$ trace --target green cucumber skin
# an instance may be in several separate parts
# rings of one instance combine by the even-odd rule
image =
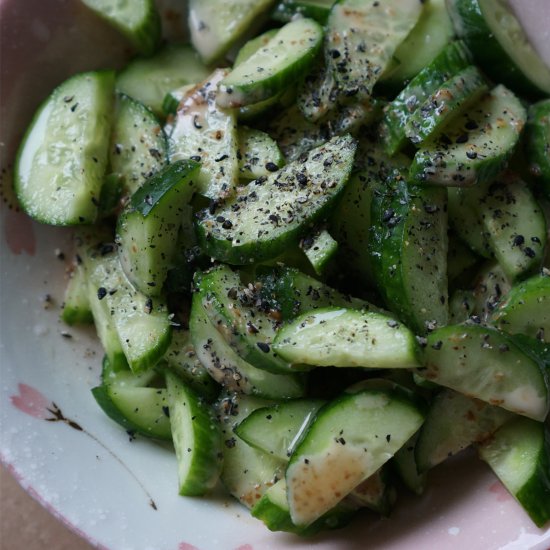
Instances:
[[[325,25],[329,16],[331,7],[336,0],[280,0],[272,12],[271,16],[274,20],[282,22],[289,22],[298,15],[316,20],[320,25]]]
[[[405,127],[406,136],[417,146],[431,136],[441,131],[449,120],[465,109],[485,92],[488,87],[485,79],[476,67],[470,66],[454,76],[446,82],[437,90],[427,98],[425,102],[411,115]]]
[[[530,174],[536,179],[541,192],[547,200],[550,200],[550,99],[546,99],[530,106],[525,131],[524,148]]]
[[[550,407],[550,398],[547,378],[542,362],[536,357],[526,353],[521,347],[514,343],[513,337],[495,328],[468,322],[458,325],[449,325],[428,333],[423,351],[423,367],[416,371],[423,378],[491,404],[538,421],[543,421],[547,415]]]
[[[62,226],[93,224],[97,219],[100,196],[108,160],[108,140],[111,124],[110,114],[114,98],[114,86],[115,72],[107,70],[77,74],[60,84],[41,105],[36,112],[24,135],[16,155],[14,171],[14,189],[22,209],[32,218],[41,223]],[[88,93],[79,99],[78,94],[81,81],[85,81],[94,97]],[[31,184],[39,177],[42,181],[40,197]],[[43,156],[38,175],[33,168],[37,155]],[[36,132],[40,141],[37,146],[33,146],[31,138],[37,139]],[[77,154],[67,152],[68,147],[78,148]],[[53,131],[56,135],[54,144],[49,143]],[[63,162],[63,171],[58,167]]]
[[[530,97],[537,97],[545,93],[533,83],[529,81],[504,50],[492,33],[485,22],[480,5],[479,0],[447,0],[447,7],[458,36],[465,41],[476,61],[495,82],[501,82],[520,93]]]
[[[481,458],[485,460],[525,510],[536,525],[542,528],[550,521],[550,430],[547,423],[538,423],[532,420],[524,418],[518,418],[498,430],[492,439],[481,445],[478,450]],[[521,458],[522,462],[529,460],[535,463],[529,477],[516,492],[508,484],[507,476],[514,477],[514,472],[507,471],[501,476],[494,466],[498,466],[499,461],[514,453],[517,445],[521,445],[526,440],[528,449],[524,449]],[[532,441],[527,440],[535,439],[536,448],[533,448]]]
[[[112,392],[116,393],[117,389],[102,385],[96,387],[91,390],[96,401],[106,415],[125,429],[130,432],[135,432],[150,438],[165,440],[170,441],[172,437],[169,418],[164,412],[153,424],[147,426],[128,419],[116,404],[113,399]],[[168,405],[165,410],[168,411]]]
[[[502,85],[498,85],[479,101],[468,109],[466,113],[461,113],[446,127],[446,131],[425,141],[415,155],[409,173],[409,180],[421,184],[432,184],[448,186],[469,187],[491,180],[499,174],[512,154],[518,141],[526,119],[526,111],[517,97]]]
[[[72,271],[65,290],[64,299],[62,308],[61,318],[66,324],[70,326],[82,324],[92,324],[94,320],[90,305],[87,284],[86,275],[81,265],[76,265]]]
[[[222,439],[221,428],[212,408],[206,403],[190,388],[186,386],[176,374],[167,371],[165,374],[170,412],[170,421],[172,437],[178,460],[179,480],[179,494],[183,496],[202,496],[215,486],[219,478],[222,466]]]
[[[459,40],[448,45],[429,65],[422,69],[386,108],[384,120],[382,126],[386,151],[389,155],[393,155],[407,143],[405,130],[407,122],[411,116],[429,96],[437,90],[441,85],[455,74],[466,68],[471,63],[471,57],[465,45]]]
[[[417,187],[397,178],[374,192],[371,207],[371,228],[368,243],[373,275],[379,291],[388,307],[417,332],[423,333],[434,323],[441,326],[446,325],[448,318],[448,294],[446,274],[447,246],[447,203],[445,190],[434,187]],[[428,294],[426,285],[431,281],[435,282]],[[420,250],[424,251],[422,262],[418,261]]]
[[[310,225],[327,215],[334,202],[344,189],[350,174],[356,147],[355,142],[350,135],[335,138],[324,145],[312,150],[304,157],[286,166],[266,179],[255,180],[243,188],[237,190],[237,197],[211,213],[204,209],[196,225],[197,239],[203,251],[217,260],[236,265],[243,265],[276,257],[298,241]],[[239,221],[243,216],[242,212],[234,212],[233,205],[246,213],[254,212],[252,220],[263,234],[260,238],[255,231],[253,236],[247,228],[241,229],[245,223]],[[274,214],[268,209],[274,203],[281,208]],[[263,198],[261,212],[256,202],[258,194]],[[262,187],[266,190],[262,197],[261,188],[257,194],[255,189]],[[259,218],[269,223],[267,230]],[[325,161],[318,160],[324,155]]]

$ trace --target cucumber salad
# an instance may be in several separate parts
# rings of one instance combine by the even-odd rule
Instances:
[[[548,242],[550,215],[550,68],[539,55],[506,0],[189,0],[189,45],[163,42],[161,18],[153,1],[82,1],[126,36],[137,56],[120,72],[108,69],[76,74],[58,86],[39,108],[20,145],[15,168],[15,190],[21,207],[32,219],[73,231],[75,251],[61,316],[67,325],[94,324],[104,352],[101,377],[92,393],[101,409],[126,432],[173,443],[177,464],[173,476],[182,497],[205,495],[220,483],[268,528],[307,536],[325,529],[340,528],[366,511],[388,517],[400,492],[413,491],[421,499],[434,467],[467,448],[484,460],[539,528],[550,521],[550,281]]]

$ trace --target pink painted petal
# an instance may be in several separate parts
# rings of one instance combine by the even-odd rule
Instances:
[[[235,550],[253,550],[253,546],[249,544],[245,544],[236,548]]]
[[[35,418],[44,419],[50,415],[49,411],[47,410],[51,403],[45,396],[29,385],[18,383],[19,395],[13,395],[9,398],[14,406],[21,411]]]
[[[36,249],[36,241],[31,220],[28,216],[15,210],[9,209],[6,213],[4,220],[4,230],[5,238],[8,248],[13,254],[18,255],[26,252],[29,256],[34,256]]]
[[[196,546],[183,542],[178,544],[178,550],[199,550]]]

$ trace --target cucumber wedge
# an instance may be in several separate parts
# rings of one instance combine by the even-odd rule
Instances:
[[[93,315],[90,306],[86,275],[81,264],[77,264],[71,272],[65,290],[62,308],[61,318],[67,325],[89,324],[93,323]]]
[[[445,0],[426,0],[420,17],[414,28],[396,50],[389,65],[380,78],[381,83],[395,87],[402,87],[405,82],[415,77],[423,68],[428,66],[441,51],[450,43],[454,36],[454,29],[445,5]]]
[[[410,179],[419,183],[435,184],[451,186],[469,186],[492,179],[500,172],[513,151],[526,120],[526,111],[518,99],[502,85],[498,85],[483,98],[464,113],[460,115],[448,125],[443,133],[426,141],[416,154],[409,173]]]
[[[318,366],[387,368],[412,368],[418,365],[416,357],[416,341],[412,332],[391,317],[378,313],[339,308],[321,308],[312,312],[304,314],[282,327],[273,342],[273,348],[281,357],[294,364],[304,364]]]
[[[197,226],[197,235],[200,247],[212,257],[231,264],[241,265],[276,257],[291,245],[297,243],[309,225],[323,217],[346,184],[352,167],[355,150],[355,141],[349,135],[335,138],[324,145],[314,149],[298,161],[287,165],[266,178],[260,178],[237,190],[237,197],[216,209],[202,210]]]
[[[131,369],[136,373],[144,371],[153,366],[161,359],[170,343],[171,335],[171,326],[167,308],[161,299],[152,299],[134,289],[122,269],[115,246],[111,245],[97,249],[93,249],[83,258],[88,280],[88,285],[92,310],[96,319],[95,307],[100,311],[101,318],[111,319],[106,333],[112,334],[112,329],[118,337],[119,343]]]
[[[276,141],[265,132],[244,126],[240,126],[238,130],[238,138],[239,148],[238,152],[239,164],[239,172],[240,178],[247,180],[253,180],[263,176],[268,176],[270,173],[279,169],[285,164],[285,160]]]
[[[179,494],[183,496],[194,496],[203,495],[214,487],[218,480],[222,465],[222,436],[220,426],[214,414],[214,410],[181,381],[179,377],[173,373],[167,372],[165,377],[171,429],[178,465]]]
[[[149,437],[170,441],[172,437],[170,424],[167,395],[166,389],[142,387],[131,387],[112,384],[99,386],[92,389],[92,393],[98,404],[109,417],[130,432],[136,432]]]
[[[373,474],[399,450],[419,428],[423,420],[423,414],[413,403],[397,392],[366,389],[353,394],[345,394],[319,410],[313,422],[292,455],[285,474],[290,513],[293,523],[299,526],[308,526],[337,504],[359,484]]]
[[[330,263],[334,260],[338,250],[338,243],[330,234],[327,230],[322,228],[307,236],[300,242],[300,247],[304,252],[315,272],[319,276],[323,275],[327,270]]]
[[[185,85],[195,84],[204,80],[209,75],[210,71],[200,60],[197,53],[189,45],[168,45],[151,57],[145,58],[138,58],[128,64],[124,70],[117,76],[116,85],[117,90],[126,94],[150,108],[158,116],[163,116],[162,106],[165,96],[170,92]]]
[[[161,20],[154,0],[124,0],[116,2],[109,0],[82,0],[84,4],[117,29],[127,38],[137,51],[145,55],[150,55],[156,50],[161,38]]]
[[[109,160],[112,173],[118,177],[124,190],[124,195],[132,195],[150,177],[161,169],[167,161],[168,155],[168,149],[166,137],[155,115],[146,107],[126,94],[118,93],[116,97],[115,116],[111,136],[109,151]]]
[[[464,39],[480,67],[496,82],[502,82],[519,93],[531,95],[550,95],[550,68],[546,66],[533,47],[523,29],[506,0],[450,0],[447,4],[456,31],[459,37]]]
[[[314,61],[317,52],[321,47],[323,35],[322,26],[310,19],[302,18],[287,24],[262,48],[258,50],[248,59],[234,68],[232,72],[219,83],[219,91],[216,100],[220,107],[233,108],[254,104],[270,98],[286,88],[302,75],[306,73]]]
[[[225,0],[221,1],[211,0],[205,2],[201,0],[189,0],[189,11],[188,24],[191,37],[191,44],[200,55],[205,64],[209,65],[221,59],[228,51],[232,45],[267,19],[269,10],[274,2],[273,0]]]
[[[184,208],[190,200],[194,190],[193,180],[198,176],[200,165],[192,160],[180,160],[167,166],[148,179],[132,196],[128,204],[119,216],[117,224],[117,239],[120,262],[129,280],[136,289],[146,295],[157,297],[161,295],[168,271],[172,265],[176,250],[178,233],[184,215],[188,211]]]
[[[14,173],[14,188],[21,207],[32,218],[43,223],[62,226],[94,223],[97,217],[100,194],[107,165],[109,135],[111,124],[111,113],[114,96],[114,74],[111,70],[76,74],[56,88],[38,110],[23,139],[17,155]]]
[[[523,352],[508,335],[493,328],[466,323],[459,325],[452,325],[435,330],[428,335],[424,352],[423,367],[417,371],[422,377],[467,395],[542,422],[548,413],[549,407],[549,391],[541,363]]]
[[[442,85],[450,78],[468,67],[471,57],[465,45],[460,40],[447,45],[426,67],[421,70],[385,109],[385,114],[382,128],[386,152],[392,156],[407,143],[406,128],[407,123],[411,117],[428,98]]]
[[[215,88],[228,71],[218,68],[212,75],[187,93],[179,105],[169,133],[169,154],[171,162],[183,159],[191,159],[202,164],[196,183],[198,192],[212,200],[223,200],[233,195],[239,179],[238,140],[236,117],[235,112],[219,109],[216,104],[217,93]]]
[[[543,274],[531,278],[516,285],[504,296],[493,313],[490,321],[500,329],[511,334],[523,334],[544,342],[550,342],[550,275]]]
[[[453,455],[475,443],[480,443],[491,438],[492,434],[506,422],[515,416],[502,408],[486,403],[451,390],[444,389],[434,399],[418,436],[415,451],[416,464],[419,472],[424,472],[434,467]]]
[[[523,507],[537,526],[543,527],[550,519],[550,434],[548,426],[526,418],[518,418],[499,429],[492,438],[479,447],[479,456],[487,463],[509,491]]]
[[[371,224],[368,244],[373,277],[386,305],[417,332],[422,333],[435,325],[444,326],[448,319],[448,289],[446,264],[447,256],[447,198],[445,190],[434,187],[409,185],[398,176],[375,188],[371,208]]]
[[[327,22],[327,37],[325,43],[325,56],[328,70],[332,72],[339,89],[339,95],[347,98],[352,97],[362,100],[371,96],[374,85],[391,62],[392,55],[416,24],[422,11],[422,3],[415,0],[386,0],[382,2],[365,2],[361,0],[340,0],[333,6]]]
[[[486,80],[475,66],[470,66],[452,77],[425,100],[409,118],[405,127],[405,135],[417,146],[430,137],[435,135],[442,131],[447,123],[479,98],[488,88]]]
[[[325,404],[324,400],[312,399],[299,399],[257,409],[244,419],[235,429],[235,433],[248,444],[285,462],[287,462],[300,438],[307,429],[319,408]]]

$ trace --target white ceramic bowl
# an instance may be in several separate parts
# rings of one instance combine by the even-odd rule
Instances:
[[[18,140],[39,101],[58,83],[74,71],[122,64],[128,53],[124,41],[87,12],[76,0],[0,0],[1,42],[1,137],[2,187],[7,202],[1,205],[0,248],[1,283],[0,288],[0,409],[1,431],[0,458],[24,488],[63,522],[98,547],[112,549],[199,550],[279,550],[287,548],[346,549],[463,549],[547,550],[550,545],[550,531],[538,529],[485,466],[468,454],[434,470],[428,492],[421,498],[403,497],[391,519],[379,520],[366,514],[347,528],[305,541],[282,533],[270,533],[243,508],[221,493],[203,500],[178,497],[175,455],[164,447],[142,439],[132,441],[100,411],[89,390],[98,383],[102,354],[92,331],[65,327],[58,319],[65,281],[65,254],[70,248],[70,231],[37,225],[9,206],[9,168]],[[174,33],[179,25],[175,1],[169,13]],[[169,5],[163,2],[165,16]]]

